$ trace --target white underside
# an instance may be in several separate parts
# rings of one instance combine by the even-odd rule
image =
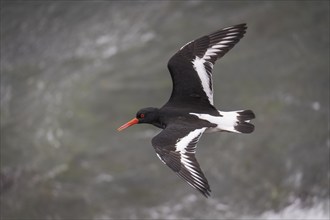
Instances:
[[[237,125],[238,121],[236,117],[240,115],[236,112],[240,112],[241,110],[237,111],[233,111],[227,112],[219,111],[219,112],[221,116],[213,116],[208,114],[190,113],[191,114],[196,116],[201,119],[217,125],[217,127],[209,128],[205,131],[205,132],[209,133],[214,132],[226,131],[238,133],[242,133],[233,128]]]

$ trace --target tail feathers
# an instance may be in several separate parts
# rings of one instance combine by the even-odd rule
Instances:
[[[234,129],[240,133],[252,133],[254,130],[254,125],[250,123],[246,122],[238,122],[238,124],[234,126]]]
[[[239,111],[237,112],[238,116],[237,115],[237,120],[241,122],[249,122],[250,120],[255,118],[255,115],[252,110],[242,110],[244,111]]]
[[[248,122],[256,117],[252,110],[239,110],[241,111],[237,111],[225,112],[219,111],[219,113],[223,116],[223,120],[222,121],[218,126],[221,130],[238,133],[250,133],[254,131],[254,125]]]

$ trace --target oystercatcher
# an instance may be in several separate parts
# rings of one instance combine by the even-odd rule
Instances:
[[[195,156],[196,148],[197,143],[204,132],[215,132],[222,131],[238,133],[252,133],[255,126],[248,122],[255,117],[254,113],[250,110],[231,111],[227,112],[218,110],[213,106],[213,91],[212,70],[216,60],[225,55],[244,36],[247,27],[245,23],[225,28],[205,36],[203,36],[182,46],[178,52],[172,56],[168,63],[168,68],[173,82],[172,93],[167,103],[160,108],[148,107],[138,111],[135,118],[118,128],[118,132],[137,123],[146,123],[151,124],[163,130],[152,139],[152,144],[160,160],[175,172],[194,188],[201,192],[206,197],[210,196],[210,187],[206,178],[203,173]]]

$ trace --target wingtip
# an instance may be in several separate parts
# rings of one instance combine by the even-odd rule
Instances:
[[[247,24],[246,23],[242,23],[237,25],[232,26],[232,28],[236,28],[241,29],[241,32],[242,30],[245,34],[247,29]]]
[[[247,24],[246,23],[242,23],[240,24],[234,25],[227,28],[222,29],[224,30],[231,29],[233,30],[237,30],[243,34],[243,36],[246,32],[247,28]]]
[[[211,197],[211,190],[209,184],[208,186],[208,182],[207,185],[206,185],[202,188],[201,188],[194,186],[192,187],[201,193],[205,198],[207,198]]]
[[[248,27],[246,23],[242,23],[241,25],[242,29],[243,27],[245,31]]]
[[[207,189],[205,190],[207,191],[202,192],[202,194],[206,199],[207,197],[207,199],[211,197],[211,189],[209,188]]]
[[[232,29],[237,28],[246,29],[247,27],[247,23],[239,23],[241,24],[231,25],[233,26],[228,26],[222,29],[223,30]]]
[[[239,27],[243,27],[247,28],[247,23],[241,23],[233,26]]]

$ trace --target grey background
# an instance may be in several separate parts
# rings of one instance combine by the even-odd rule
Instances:
[[[31,1],[25,2],[1,1],[1,215],[1,219],[79,219],[138,218],[289,218],[328,218],[329,212],[329,1],[323,1],[119,1],[112,2],[92,1]],[[257,117],[254,121],[257,130],[250,135],[219,133],[203,135],[197,149],[197,157],[211,186],[212,198],[205,199],[180,179],[157,158],[149,140],[160,131],[149,125],[138,125],[119,133],[115,129],[133,117],[138,109],[149,106],[160,107],[170,97],[171,81],[166,67],[168,59],[183,45],[191,40],[224,27],[245,22],[248,26],[247,34],[228,54],[216,63],[214,70],[215,105],[222,110],[253,109]]]

